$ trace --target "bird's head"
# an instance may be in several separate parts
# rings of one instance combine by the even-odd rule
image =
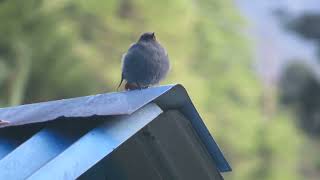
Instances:
[[[148,32],[144,33],[140,36],[139,41],[155,41],[156,40],[155,33],[153,32]]]

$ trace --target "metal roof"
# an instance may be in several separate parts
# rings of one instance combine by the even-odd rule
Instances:
[[[59,155],[43,168],[52,170],[52,168],[59,165],[64,165],[60,158],[68,158],[68,152],[75,152],[69,149],[84,147],[83,142],[88,141],[87,143],[94,142],[92,138],[92,133],[99,137],[99,133],[107,128],[109,133],[114,128],[114,133],[109,136],[120,138],[111,145],[108,151],[112,152],[113,149],[121,144],[126,138],[123,133],[117,134],[120,131],[126,132],[130,134],[134,133],[150,122],[163,111],[170,109],[177,109],[189,120],[205,146],[217,167],[221,172],[232,171],[229,165],[222,153],[207,129],[191,101],[185,89],[180,85],[168,85],[139,90],[101,94],[90,96],[31,104],[5,108],[0,108],[0,119],[11,122],[0,127],[0,145],[0,172],[3,167],[9,168],[8,163],[12,162],[21,161],[14,154],[20,151],[24,153],[38,153],[40,148],[48,154],[41,156],[41,153],[35,161],[41,161],[44,163],[54,156]],[[86,126],[88,129],[76,129],[73,126],[71,130],[66,126],[66,131],[62,133],[58,131],[54,131],[54,125],[43,129],[36,127],[41,122],[45,122],[62,119],[67,119],[69,123],[86,123],[97,117],[116,117],[111,120],[95,128],[88,133],[87,130],[90,129],[90,125]],[[128,118],[133,115],[141,113],[140,111],[149,117],[141,124],[132,123]],[[24,135],[10,133],[8,129],[13,128],[19,125],[23,125],[25,133],[19,132]],[[54,145],[55,139],[60,139],[64,136],[64,141]],[[26,152],[26,147],[32,144],[34,148]],[[39,180],[42,171],[38,171],[37,173],[33,174],[34,178],[38,174]],[[76,137],[83,136],[84,140],[80,141],[76,141]],[[129,127],[122,122],[131,122]],[[73,145],[66,150],[65,147]],[[86,160],[89,164],[94,162]],[[21,136],[18,140],[15,136]],[[36,162],[33,168],[37,168]],[[65,120],[59,123],[66,123]],[[147,106],[148,111],[144,110]],[[162,109],[157,108],[158,106]]]

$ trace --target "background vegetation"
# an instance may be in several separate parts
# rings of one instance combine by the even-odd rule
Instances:
[[[301,150],[301,154],[304,158],[301,162],[300,168],[303,176],[308,179],[318,179],[320,175],[320,158],[318,153],[320,148],[320,144],[319,140],[320,136],[320,75],[318,66],[320,62],[320,13],[305,13],[298,16],[294,16],[284,12],[283,23],[290,32],[295,34],[299,37],[314,43],[317,54],[315,65],[305,64],[303,60],[297,60],[287,65],[284,71],[279,84],[279,94],[281,105],[289,109],[295,117],[294,119],[297,125],[308,138],[303,143],[304,148]]]
[[[231,0],[164,0],[160,1],[134,0],[76,0],[0,0],[0,103],[3,107],[26,103],[37,102],[114,91],[120,79],[120,59],[131,43],[137,40],[139,34],[145,31],[155,31],[158,38],[167,49],[171,60],[172,68],[168,78],[163,84],[172,83],[180,83],[185,86],[207,125],[228,159],[234,171],[225,175],[226,179],[246,180],[267,179],[299,179],[303,176],[301,162],[310,162],[302,157],[306,152],[301,152],[305,143],[302,132],[296,128],[285,108],[278,106],[285,111],[278,111],[276,100],[277,96],[273,88],[265,90],[256,77],[252,62],[250,41],[242,33],[246,25]],[[290,95],[282,88],[285,102],[296,104],[296,94]],[[307,74],[302,77],[308,78],[313,75]],[[302,114],[310,114],[301,110]],[[305,105],[297,105],[300,108]]]

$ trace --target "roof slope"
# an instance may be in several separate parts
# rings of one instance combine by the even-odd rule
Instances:
[[[5,120],[10,122],[10,124],[1,126],[0,128],[41,122],[51,121],[63,117],[69,118],[75,121],[82,117],[104,116],[129,115],[135,112],[149,103],[156,103],[164,111],[168,109],[178,109],[184,116],[190,120],[193,127],[206,147],[217,167],[222,172],[231,171],[231,168],[203,122],[191,101],[185,89],[180,85],[168,85],[139,90],[113,93],[101,94],[83,97],[31,104],[5,108],[0,108],[0,119]]]

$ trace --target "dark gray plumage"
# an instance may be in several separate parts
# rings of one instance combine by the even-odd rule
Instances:
[[[166,51],[158,41],[157,41],[154,33],[146,32],[148,33],[143,33],[137,43],[132,44],[126,54],[124,54],[122,61],[122,74],[121,81],[118,87],[119,88],[123,80],[126,80],[127,82],[124,88],[128,90],[146,88],[153,85],[158,84],[161,80],[165,78],[169,70],[169,59]]]

